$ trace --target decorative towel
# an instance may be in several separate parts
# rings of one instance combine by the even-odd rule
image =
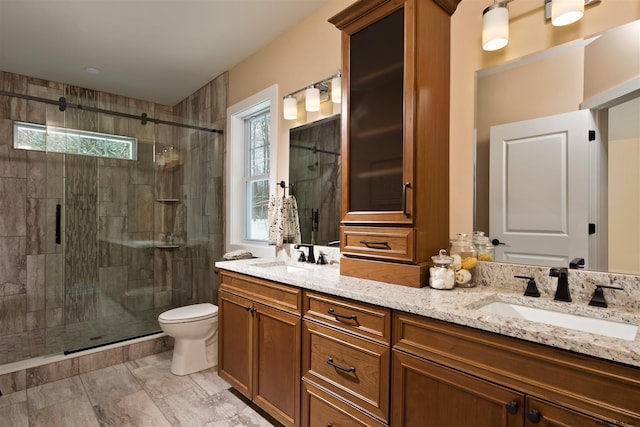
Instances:
[[[278,248],[282,247],[284,243],[301,243],[301,237],[297,204],[294,196],[281,197],[273,196],[270,199],[268,209],[268,224],[269,244],[274,245]]]
[[[253,257],[253,255],[250,251],[239,249],[237,250],[228,252],[223,255],[223,259],[226,260],[235,260],[251,258]]]

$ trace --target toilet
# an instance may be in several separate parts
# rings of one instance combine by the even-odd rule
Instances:
[[[161,329],[175,340],[171,368],[171,372],[176,375],[185,375],[203,370],[217,365],[217,355],[218,307],[209,303],[201,303],[172,309],[159,314],[158,321]]]

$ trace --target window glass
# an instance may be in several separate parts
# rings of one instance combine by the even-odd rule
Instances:
[[[269,195],[270,149],[270,126],[271,118],[269,109],[267,108],[245,119],[245,157],[246,161],[245,170],[245,216],[246,220],[245,237],[248,240],[266,241],[268,237],[268,226],[267,222]]]
[[[137,139],[129,137],[65,128],[15,121],[14,126],[14,148],[19,149],[73,154],[130,160],[137,160]]]

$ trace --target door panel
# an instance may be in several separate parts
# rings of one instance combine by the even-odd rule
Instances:
[[[393,426],[452,427],[524,427],[524,398],[522,394],[467,375],[426,360],[393,350],[392,417]],[[506,406],[511,403],[514,413],[509,413]]]
[[[589,179],[589,144],[588,131],[594,127],[590,110],[579,111],[491,127],[490,156],[490,236],[506,244],[496,247],[496,260],[505,262],[526,263],[535,265],[568,266],[570,260],[577,257],[585,258],[585,267],[588,267]]]
[[[616,425],[585,415],[581,414],[559,406],[533,398],[527,397],[526,403],[527,407],[527,426],[536,427],[596,427],[611,426]],[[538,412],[538,417],[528,414],[533,411]],[[535,421],[539,418],[539,421]]]
[[[301,378],[300,363],[301,341],[301,318],[260,304],[256,304],[254,346],[255,344],[254,365],[253,390],[254,402],[270,413],[281,422],[286,425],[299,425],[300,419],[300,384]]]
[[[251,307],[252,303],[246,299],[229,294],[223,291],[219,291],[219,362],[218,367],[219,375],[245,396],[251,398],[250,380],[252,367],[250,362],[251,348],[251,313],[246,307]]]

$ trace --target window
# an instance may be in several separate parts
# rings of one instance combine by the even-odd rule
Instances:
[[[275,193],[277,146],[278,100],[276,84],[228,108],[227,113],[227,145],[226,180],[228,187],[226,195],[226,250],[247,249],[257,256],[274,256],[274,246],[268,245],[268,228],[267,224],[268,204],[270,195]]]
[[[246,162],[245,169],[245,216],[246,220],[245,229],[245,240],[267,241],[268,237],[267,211],[269,199],[270,143],[270,109],[267,108],[250,117],[245,119],[245,130],[244,134],[245,144],[245,158]]]
[[[29,150],[72,154],[130,160],[137,160],[137,139],[129,137],[58,127],[15,121],[14,126],[14,148]]]

